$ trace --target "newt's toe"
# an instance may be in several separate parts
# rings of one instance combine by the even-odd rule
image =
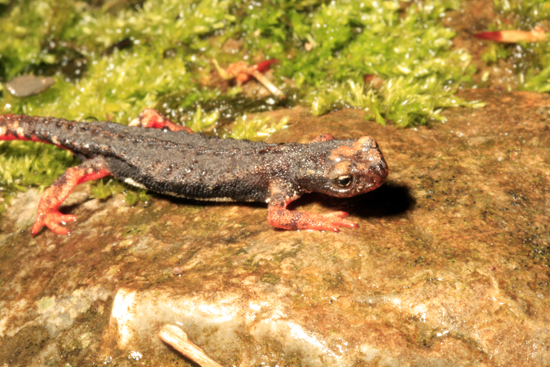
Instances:
[[[340,228],[339,227],[355,228],[359,226],[351,221],[344,219],[350,215],[346,212],[341,211],[337,212],[334,212],[322,215],[323,219],[321,224],[322,230],[328,230],[336,232],[339,232]]]
[[[63,214],[56,210],[51,210],[50,212],[44,213],[39,213],[35,222],[31,229],[31,233],[33,236],[37,234],[44,225],[46,226],[55,233],[61,235],[70,235],[70,230],[60,224],[65,224],[68,222],[76,221],[76,215],[67,215]]]

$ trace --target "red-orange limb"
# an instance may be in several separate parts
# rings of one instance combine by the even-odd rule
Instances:
[[[37,234],[44,225],[57,234],[64,235],[70,234],[69,230],[60,224],[77,220],[75,215],[65,215],[59,212],[58,208],[63,203],[75,186],[88,181],[98,179],[112,174],[104,166],[103,161],[94,159],[86,162],[78,166],[70,168],[62,175],[49,187],[45,190],[40,199],[36,221],[32,227],[31,232],[33,236]]]
[[[161,129],[165,127],[173,131],[179,131],[183,130],[189,133],[193,133],[193,131],[188,127],[174,124],[173,122],[163,115],[157,111],[153,109],[147,108],[142,111],[136,120],[132,121],[129,126],[137,126],[141,127]]]
[[[342,219],[350,215],[345,212],[341,211],[324,214],[317,214],[306,212],[300,212],[288,210],[284,205],[274,205],[268,207],[267,221],[271,225],[277,228],[293,230],[309,229],[313,230],[330,231],[339,232],[339,227],[355,228],[359,226],[355,223],[345,219]]]

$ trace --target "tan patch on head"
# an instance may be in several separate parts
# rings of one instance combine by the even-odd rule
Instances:
[[[330,154],[328,158],[331,160],[337,161],[343,158],[351,158],[355,154],[357,150],[353,147],[349,146],[340,146],[340,147],[333,149]]]
[[[365,136],[360,138],[354,143],[354,147],[358,150],[367,149],[377,148],[378,147],[376,142],[373,137],[367,136]]]
[[[353,158],[356,154],[378,148],[376,141],[372,137],[368,136],[360,137],[352,146],[343,146],[333,149],[330,154],[328,158],[332,160],[337,161],[341,159],[349,159]]]

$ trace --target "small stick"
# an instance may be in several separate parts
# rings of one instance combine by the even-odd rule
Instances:
[[[187,357],[203,367],[222,367],[222,366],[207,356],[204,351],[189,340],[187,334],[180,328],[174,325],[166,324],[158,334],[159,338]]]
[[[286,98],[285,97],[284,93],[277,87],[266,78],[263,74],[258,71],[252,71],[251,74],[262,84],[273,94],[278,97],[282,99]]]
[[[285,96],[284,93],[276,86],[267,79],[263,74],[265,72],[270,68],[270,65],[278,61],[275,59],[267,60],[251,66],[249,66],[243,61],[232,64],[226,69],[221,68],[216,60],[214,58],[212,61],[217,71],[222,78],[226,80],[235,79],[237,80],[237,85],[239,86],[250,79],[250,75],[254,77],[274,95],[284,100]]]

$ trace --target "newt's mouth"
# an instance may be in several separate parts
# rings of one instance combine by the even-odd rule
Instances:
[[[358,173],[359,179],[355,188],[354,189],[354,195],[362,194],[373,190],[381,186],[386,181],[389,172],[387,164],[380,150],[376,147],[371,149],[367,152],[363,152],[363,160],[355,163]]]
[[[386,162],[382,159],[379,164],[370,168],[370,172],[368,176],[370,179],[362,188],[358,188],[358,193],[356,194],[365,193],[371,191],[379,187],[386,181],[388,174],[388,167]]]

